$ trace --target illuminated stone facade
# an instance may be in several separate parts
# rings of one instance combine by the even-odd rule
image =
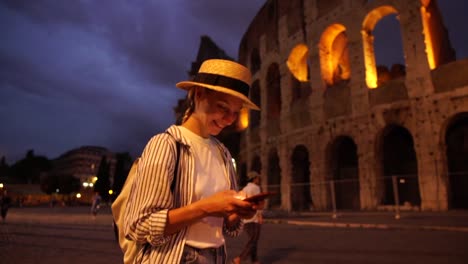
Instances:
[[[415,210],[447,210],[453,208],[468,208],[468,164],[468,59],[456,61],[435,0],[414,1],[400,0],[292,0],[288,1],[268,0],[255,17],[245,33],[240,45],[239,60],[253,71],[251,97],[262,109],[261,113],[250,112],[250,125],[242,135],[238,162],[240,178],[245,178],[248,170],[258,170],[263,177],[262,188],[281,193],[269,201],[268,207],[294,211],[309,210],[329,210],[335,206],[339,210],[359,210],[392,209],[396,202],[404,208]],[[375,62],[373,29],[380,19],[391,14],[397,14],[401,31],[405,65],[395,65],[389,70],[379,68]]]

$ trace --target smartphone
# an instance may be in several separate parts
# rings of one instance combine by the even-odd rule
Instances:
[[[251,196],[243,199],[245,201],[256,203],[257,203],[264,200],[265,199],[271,196],[276,195],[276,193],[272,192],[263,192],[256,195]]]

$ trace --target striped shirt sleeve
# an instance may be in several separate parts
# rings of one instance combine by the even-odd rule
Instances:
[[[133,183],[127,203],[124,225],[127,238],[140,243],[144,243],[148,242],[154,246],[159,246],[168,242],[172,236],[165,236],[164,232],[167,221],[168,210],[173,208],[173,199],[170,187],[173,176],[176,152],[174,140],[166,133],[162,133],[157,135],[150,139],[142,154],[138,169],[138,172]]]

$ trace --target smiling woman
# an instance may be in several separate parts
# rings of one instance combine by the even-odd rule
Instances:
[[[260,110],[248,97],[251,79],[251,73],[247,68],[233,61],[214,59],[203,62],[195,78],[191,81],[178,82],[176,86],[188,91],[189,106],[186,112],[181,126],[172,125],[165,133],[156,134],[148,143],[141,156],[124,215],[124,224],[125,236],[138,243],[152,245],[141,251],[137,257],[143,263],[225,263],[226,256],[224,235],[238,236],[243,226],[241,219],[249,219],[255,214],[258,205],[238,198],[236,176],[230,153],[215,137],[226,127],[235,122],[242,108]],[[176,154],[176,141],[180,146],[180,155]],[[175,189],[169,188],[174,183]]]

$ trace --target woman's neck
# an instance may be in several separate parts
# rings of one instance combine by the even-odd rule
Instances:
[[[208,138],[210,136],[206,129],[202,126],[202,124],[201,120],[194,115],[193,114],[187,119],[188,120],[181,125],[194,133],[204,138]]]

